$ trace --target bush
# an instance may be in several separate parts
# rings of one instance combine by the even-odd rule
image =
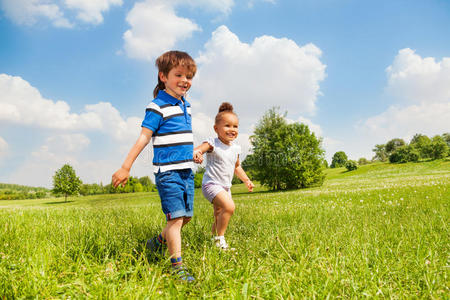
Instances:
[[[392,163],[400,163],[413,162],[417,162],[419,159],[420,155],[418,151],[411,146],[399,146],[389,157],[389,161]]]
[[[349,171],[356,170],[358,168],[357,165],[356,161],[352,160],[348,160],[345,165],[346,169]]]
[[[333,155],[332,162],[330,166],[332,168],[344,167],[348,159],[347,155],[342,151],[338,151]]]
[[[365,158],[360,158],[358,161],[358,165],[361,165],[359,166],[370,164],[370,161]]]
[[[431,150],[432,148],[431,154],[431,158],[434,159],[439,159],[443,158],[447,156],[449,151],[449,148],[446,142],[442,136],[437,135],[432,138],[431,145]]]

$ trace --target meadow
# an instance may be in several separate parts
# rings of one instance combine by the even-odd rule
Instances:
[[[117,194],[67,198],[53,198],[26,200],[0,201],[0,297],[7,299],[35,298],[56,299],[78,299],[227,298],[250,299],[347,298],[409,298],[448,299],[450,294],[450,237],[448,225],[450,217],[450,160],[440,160],[428,162],[399,164],[374,164],[363,166],[356,171],[346,172],[343,168],[326,170],[327,177],[323,187],[282,192],[272,192],[258,186],[253,194],[247,193],[243,185],[235,185],[232,190],[237,209],[227,232],[227,239],[236,252],[222,252],[212,247],[210,231],[212,208],[197,189],[196,194],[194,219],[183,230],[183,257],[188,268],[197,280],[193,285],[176,281],[168,274],[169,260],[148,261],[142,249],[145,240],[159,232],[165,223],[157,193]]]

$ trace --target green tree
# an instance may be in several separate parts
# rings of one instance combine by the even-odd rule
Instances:
[[[287,124],[283,115],[279,114],[277,108],[272,108],[260,119],[251,138],[251,142],[253,147],[253,154],[248,156],[242,166],[251,173],[254,179],[273,190],[304,188],[316,185],[321,185],[324,179],[323,168],[324,152],[321,146],[321,140],[311,133],[307,125],[297,123]]]
[[[332,168],[344,167],[348,159],[347,155],[342,151],[338,151],[333,155],[332,162],[330,166]]]
[[[415,134],[413,138],[411,140],[409,145],[411,146],[419,152],[420,156],[421,159],[431,158],[432,153],[431,140],[428,136],[421,134]]]
[[[53,186],[52,193],[57,194],[63,194],[65,197],[65,201],[67,201],[67,195],[74,195],[78,193],[80,189],[82,182],[76,175],[75,171],[69,164],[65,164],[62,168],[56,171],[53,177]]]
[[[449,148],[446,142],[442,136],[438,135],[437,135],[432,138],[431,143],[431,150],[432,148],[431,157],[433,159],[439,159],[443,158],[447,156],[449,152]]]
[[[445,133],[441,135],[443,136],[442,137],[446,142],[449,148],[450,148],[450,133]]]
[[[370,160],[369,162],[366,158],[363,157],[358,160],[358,165],[361,165],[359,166],[370,164]]]
[[[357,169],[358,168],[357,163],[356,161],[352,160],[348,160],[345,165],[345,166],[348,171],[352,171]]]
[[[420,155],[418,151],[411,146],[407,145],[403,145],[403,146],[398,147],[391,153],[389,157],[389,161],[392,163],[400,163],[413,162],[417,162],[419,159]]]
[[[199,167],[195,173],[194,176],[194,187],[197,188],[201,188],[202,184],[203,176],[205,172],[206,171],[204,167]]]
[[[404,140],[399,138],[395,138],[386,143],[385,149],[388,156],[395,151],[398,147],[405,146],[406,144]]]
[[[384,162],[388,160],[388,155],[386,151],[386,145],[384,144],[377,144],[374,149],[371,150],[376,153],[375,154],[375,155],[372,159],[372,161],[379,161]]]

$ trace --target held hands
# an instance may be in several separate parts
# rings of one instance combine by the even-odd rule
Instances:
[[[113,174],[112,179],[112,186],[113,184],[114,188],[117,188],[117,186],[122,185],[122,188],[127,183],[129,176],[129,171],[123,168],[121,168]]]
[[[246,182],[245,180],[245,183],[249,192],[252,192],[254,187],[254,185],[251,180],[247,180]]]
[[[203,162],[203,153],[199,150],[195,150],[193,153],[193,159],[195,163],[200,164]]]

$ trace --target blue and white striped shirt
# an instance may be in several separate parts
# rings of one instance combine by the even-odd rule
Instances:
[[[173,97],[164,91],[159,91],[157,97],[146,107],[146,114],[141,126],[149,129],[153,131],[152,139],[154,156],[153,159],[154,173],[163,172],[171,170],[184,169],[193,168],[193,140],[190,104],[183,98],[184,103],[180,100]]]

